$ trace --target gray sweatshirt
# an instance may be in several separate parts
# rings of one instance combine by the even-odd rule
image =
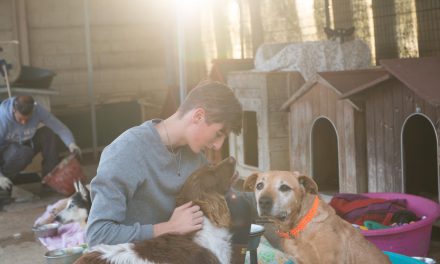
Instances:
[[[106,147],[102,153],[96,176],[91,183],[92,205],[88,220],[88,225],[86,234],[89,247],[99,244],[116,244],[149,239],[153,238],[153,224],[168,221],[175,207],[175,197],[187,177],[199,167],[206,163],[205,157],[201,154],[195,154],[187,145],[176,150],[176,157],[169,151],[162,142],[154,125],[161,120],[150,120],[141,125],[127,130]],[[180,176],[177,175],[179,158],[181,154],[180,171]]]
[[[60,137],[66,146],[75,142],[71,131],[60,121],[53,115],[40,105],[36,104],[32,113],[26,124],[21,124],[16,121],[13,112],[13,103],[16,97],[12,97],[1,102],[0,107],[0,152],[6,147],[13,142],[21,143],[28,140],[32,139],[40,123],[44,124]]]

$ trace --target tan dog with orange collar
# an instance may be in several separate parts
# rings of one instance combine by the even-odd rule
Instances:
[[[255,192],[258,214],[262,216],[266,216],[273,220],[278,229],[278,233],[281,238],[281,245],[284,252],[295,258],[296,263],[324,264],[335,263],[353,263],[366,264],[391,263],[386,255],[374,245],[365,239],[359,231],[335,214],[334,209],[319,198],[317,184],[309,177],[286,171],[270,171],[270,172],[251,174],[244,183],[244,190]]]

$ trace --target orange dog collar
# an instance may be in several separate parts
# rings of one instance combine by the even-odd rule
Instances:
[[[298,233],[302,231],[312,219],[315,215],[317,211],[319,204],[319,199],[316,195],[312,206],[308,213],[303,217],[297,226],[292,229],[288,232],[282,232],[278,230],[277,233],[280,237],[286,239],[291,238],[295,238],[298,234]]]

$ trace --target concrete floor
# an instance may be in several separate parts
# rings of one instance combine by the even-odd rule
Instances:
[[[35,196],[28,201],[12,204],[7,206],[4,212],[0,212],[0,253],[3,263],[45,263],[44,254],[46,250],[35,237],[31,229],[36,218],[44,212],[47,205],[54,203],[63,196],[53,193],[39,197]],[[35,191],[35,195],[41,195],[37,187],[32,185],[36,184],[28,184],[25,188]]]
[[[54,192],[47,192],[47,189],[42,189],[39,183],[34,183],[20,186],[14,189],[14,195],[20,198],[23,201],[6,206],[4,211],[0,213],[0,249],[1,263],[27,264],[42,263],[46,263],[44,255],[47,250],[35,238],[31,229],[34,222],[45,210],[47,205],[54,203],[64,197]],[[430,250],[428,256],[440,263],[440,228],[436,228],[434,232]],[[90,180],[96,173],[96,163],[83,166],[84,172]]]
[[[0,214],[0,254],[1,258],[0,263],[11,264],[9,263],[20,264],[25,264],[46,263],[44,255],[47,250],[35,237],[31,229],[35,220],[45,211],[47,206],[65,197],[53,191],[50,191],[46,188],[42,188],[40,183],[32,183],[18,186],[13,188],[13,197],[22,200],[6,206]],[[95,177],[97,164],[90,164],[88,165],[83,165],[83,170],[88,179]]]

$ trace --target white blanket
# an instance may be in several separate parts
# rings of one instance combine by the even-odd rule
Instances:
[[[299,43],[263,44],[258,49],[255,58],[255,70],[260,71],[297,71],[301,73],[306,80],[310,80],[317,72],[362,69],[371,67],[371,53],[368,46],[360,40],[354,40],[342,43],[335,41],[318,41]]]

